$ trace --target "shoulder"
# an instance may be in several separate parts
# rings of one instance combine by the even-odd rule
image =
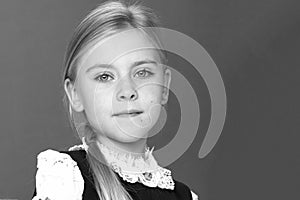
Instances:
[[[49,149],[39,153],[37,157],[37,167],[40,168],[45,168],[53,166],[62,165],[60,166],[68,167],[76,165],[76,162],[67,154],[63,152],[56,151],[56,150]]]
[[[47,197],[51,199],[71,199],[77,200],[81,199],[82,194],[84,189],[84,181],[81,174],[76,161],[73,160],[71,156],[67,153],[57,151],[55,150],[49,149],[39,153],[37,157],[36,187],[36,198],[46,199]]]
[[[196,200],[200,200],[198,198],[198,195],[190,189],[187,185],[182,182],[175,180],[174,179],[175,185],[175,192],[179,195],[188,199]]]
[[[86,162],[86,152],[84,150],[80,149],[70,149],[67,151],[60,151],[60,153],[65,154],[66,154],[79,165],[83,163],[84,162]]]
[[[198,195],[191,190],[192,198],[192,200],[199,200]]]

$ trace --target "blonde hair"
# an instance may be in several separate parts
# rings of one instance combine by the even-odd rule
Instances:
[[[158,19],[149,8],[143,6],[138,3],[127,3],[123,1],[107,1],[97,7],[89,13],[77,27],[67,48],[65,56],[63,74],[63,85],[66,79],[68,79],[73,83],[75,82],[78,62],[84,52],[87,49],[96,42],[113,34],[120,32],[121,30],[129,27],[142,29],[149,27],[158,27]],[[84,127],[83,135],[79,135],[79,137],[85,137],[86,144],[88,145],[87,158],[91,168],[94,180],[94,184],[99,197],[102,200],[127,200],[132,199],[119,180],[118,176],[113,172],[111,168],[104,164],[105,160],[103,155],[97,145],[96,141],[97,137],[91,126],[87,122]],[[63,100],[68,112],[68,114],[72,128],[78,132],[74,119],[72,108],[66,94],[64,94]],[[166,60],[165,54],[160,51],[162,62]],[[153,34],[152,37],[157,45],[160,46],[159,42]]]

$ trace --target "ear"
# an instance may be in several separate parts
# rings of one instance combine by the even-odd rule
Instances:
[[[169,90],[171,81],[171,70],[167,68],[164,71],[164,86],[162,94],[162,99],[161,104],[163,105],[167,103],[169,94]]]
[[[64,83],[64,89],[68,97],[70,103],[74,111],[75,110],[77,112],[81,112],[85,109],[84,108],[81,101],[79,97],[78,91],[76,89],[74,85],[70,80],[71,79],[67,78]]]

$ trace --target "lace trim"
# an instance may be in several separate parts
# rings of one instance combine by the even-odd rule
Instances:
[[[61,153],[54,150],[49,149],[42,152],[37,156],[37,167],[38,169],[36,175],[36,196],[32,199],[42,199],[42,200],[46,199],[65,200],[65,199],[80,200],[82,199],[82,195],[84,188],[84,181],[81,174],[76,162],[67,154]]]
[[[76,162],[67,154],[61,153],[54,150],[49,149],[42,152],[38,155],[38,161],[37,166],[38,170],[36,174],[36,196],[31,200],[47,200],[51,199],[60,200],[70,199],[77,200],[81,200],[84,188],[84,181]],[[157,170],[149,173],[139,173],[135,174],[129,173],[124,173],[121,168],[116,165],[112,165],[112,168],[125,180],[132,183],[136,182],[140,182],[145,185],[151,187],[155,187],[157,186],[161,188],[174,189],[174,183],[171,176],[171,171],[162,167],[158,166]],[[75,150],[84,149],[82,145],[77,145],[70,148],[69,151]],[[190,191],[192,195],[192,200],[198,200],[198,196],[192,191]]]
[[[121,168],[116,165],[112,164],[112,169],[120,175],[123,179],[124,180],[131,183],[139,182],[149,187],[159,187],[163,189],[169,189],[174,190],[175,185],[173,180],[171,176],[171,171],[167,169],[159,167],[156,171],[140,173],[133,174],[124,172]]]
[[[165,168],[160,167],[155,159],[152,154],[154,147],[150,150],[148,146],[145,150],[145,153],[140,155],[135,155],[127,153],[122,153],[119,151],[114,150],[100,143],[98,143],[100,149],[103,154],[113,170],[124,180],[131,183],[139,182],[149,187],[158,187],[164,189],[169,189],[174,190],[175,184],[173,180],[171,175],[171,171]],[[71,150],[85,149],[83,145],[75,145],[68,150],[73,151]]]
[[[198,197],[198,195],[191,190],[192,198],[192,200],[199,200]]]

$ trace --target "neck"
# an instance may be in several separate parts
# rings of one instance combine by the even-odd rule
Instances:
[[[145,149],[147,146],[146,141],[148,141],[144,138],[134,142],[124,143],[126,142],[120,142],[102,135],[98,135],[98,141],[109,148],[113,149],[122,153],[127,153],[135,155],[137,155],[137,156],[142,154],[145,153]]]

